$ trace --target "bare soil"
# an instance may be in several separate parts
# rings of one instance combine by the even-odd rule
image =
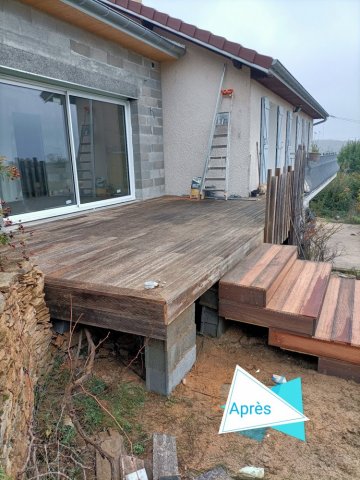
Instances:
[[[177,387],[169,399],[155,394],[148,394],[144,408],[138,415],[137,419],[150,439],[153,432],[169,433],[176,436],[180,469],[183,478],[190,478],[217,465],[224,465],[233,474],[246,465],[265,467],[265,479],[294,480],[337,480],[360,479],[360,385],[354,382],[319,374],[316,370],[317,359],[282,351],[266,345],[266,330],[230,323],[228,330],[220,339],[198,337],[198,350],[196,363],[184,382]],[[218,434],[222,413],[220,406],[225,403],[230,383],[237,363],[267,386],[272,386],[271,377],[273,373],[285,375],[288,380],[301,376],[303,387],[304,412],[310,421],[306,422],[306,443],[271,429],[267,429],[267,435],[261,443],[238,434]],[[95,373],[109,383],[118,382],[120,375],[123,380],[142,382],[139,377],[128,371],[124,377],[123,366],[114,358],[99,358],[96,363]],[[149,440],[144,457],[151,458],[151,444]]]

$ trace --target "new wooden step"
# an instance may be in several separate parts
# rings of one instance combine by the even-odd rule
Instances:
[[[314,337],[318,339],[325,340],[331,342],[344,343],[360,347],[360,281],[353,279],[332,276],[330,280],[319,319],[317,325]]]
[[[319,317],[321,308],[324,300],[327,287],[330,279],[331,269],[331,264],[323,262],[315,262],[300,260],[296,260],[281,283],[269,302],[267,308],[274,311],[278,311],[310,317],[316,319]]]
[[[285,275],[277,289],[268,302],[266,308],[247,304],[245,296],[245,303],[241,303],[236,300],[225,298],[220,289],[219,299],[220,303],[219,312],[224,318],[267,327],[272,327],[310,336],[314,334],[316,324],[324,299],[331,272],[331,263],[319,263],[300,260],[295,260]]]
[[[221,279],[219,289],[219,295],[220,299],[232,301],[236,303],[265,307],[294,263],[297,257],[297,248],[294,246],[288,246],[268,244],[264,243],[239,263]]]

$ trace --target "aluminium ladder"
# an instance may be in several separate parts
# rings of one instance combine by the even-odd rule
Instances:
[[[92,105],[88,106],[84,106],[84,113],[83,122],[81,126],[79,143],[77,155],[77,168],[80,194],[84,196],[96,196],[95,171],[94,144],[93,135],[93,122]]]
[[[233,89],[223,89],[224,78],[226,71],[226,65],[225,63],[221,78],[219,90],[214,117],[210,136],[209,140],[208,151],[206,159],[200,188],[201,194],[201,198],[215,198],[228,199],[228,194],[229,156],[230,150],[231,113],[233,100]]]

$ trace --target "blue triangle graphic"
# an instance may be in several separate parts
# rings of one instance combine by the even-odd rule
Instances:
[[[286,383],[272,387],[271,389],[277,394],[300,412],[303,413],[302,389],[301,378],[296,378]],[[305,441],[305,429],[304,422],[300,422],[292,424],[285,425],[272,427],[272,428],[288,435],[296,438],[302,441]]]

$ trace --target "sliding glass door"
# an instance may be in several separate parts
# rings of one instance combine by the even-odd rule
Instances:
[[[0,83],[0,155],[4,157],[7,165],[16,166],[20,173],[20,177],[17,181],[1,177],[1,196],[11,210],[11,215],[16,215],[59,207],[64,207],[76,204],[71,157],[67,135],[65,95],[23,87]]]
[[[20,179],[12,180],[5,177],[0,178],[0,196],[10,209],[10,216],[15,220],[29,220],[73,212],[78,210],[116,203],[132,198],[133,176],[129,128],[129,111],[126,103],[91,96],[87,97],[64,91],[54,91],[24,84],[11,83],[0,80],[0,156],[6,165],[16,166],[20,173]]]
[[[130,189],[125,122],[125,111],[124,106],[74,96],[70,96],[71,116],[75,150],[80,198],[81,203],[85,203],[130,195]]]

